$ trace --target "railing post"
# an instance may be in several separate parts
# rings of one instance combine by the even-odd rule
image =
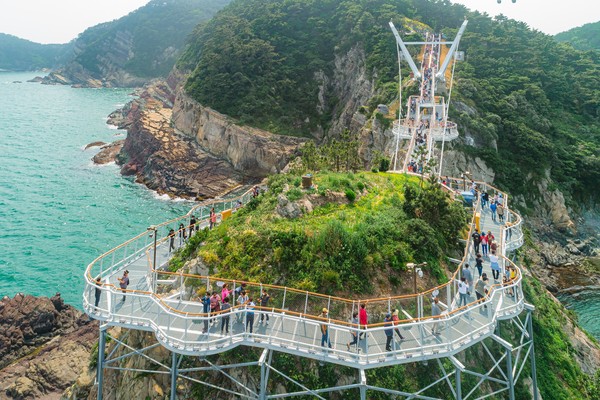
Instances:
[[[285,309],[285,304],[287,291],[287,287],[284,287],[284,291],[283,300],[281,308],[284,309]]]
[[[306,297],[305,301],[304,314],[308,313],[307,312],[308,298],[308,294],[309,294],[307,290],[306,292]]]

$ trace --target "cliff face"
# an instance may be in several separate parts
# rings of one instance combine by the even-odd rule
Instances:
[[[182,79],[175,70],[167,82],[157,81],[147,86],[138,99],[126,107],[123,113],[113,114],[112,122],[128,127],[128,135],[118,160],[123,164],[122,173],[126,175],[135,175],[138,181],[159,192],[182,197],[202,199],[221,195],[241,184],[256,182],[270,174],[279,172],[287,163],[290,157],[302,142],[301,139],[276,135],[256,129],[236,125],[225,116],[202,106],[187,97],[177,85]]]
[[[244,127],[235,124],[226,116],[201,105],[186,95],[183,91],[179,91],[175,103],[173,111],[173,123],[175,128],[188,138],[193,139],[200,147],[216,157],[226,160],[232,165],[235,170],[251,178],[263,178],[270,174],[278,173],[286,166],[290,156],[304,140],[298,138],[276,135],[256,128]]]
[[[98,333],[98,323],[90,322],[82,313],[69,305],[65,305],[58,294],[50,299],[41,297],[18,295],[11,299],[7,297],[0,301],[0,398],[29,399],[58,399],[66,388],[74,384],[83,371],[88,371],[90,353]]]

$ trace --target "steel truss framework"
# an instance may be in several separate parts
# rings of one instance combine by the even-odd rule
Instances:
[[[430,393],[445,387],[457,400],[496,398],[515,399],[514,386],[522,377],[528,362],[530,365],[533,399],[538,400],[532,320],[534,307],[526,303],[524,312],[513,318],[505,320],[498,324],[495,334],[489,338],[476,343],[466,350],[445,358],[434,358],[430,360],[438,369],[437,374],[432,370],[430,375],[431,381],[426,386],[412,392],[374,386],[367,383],[366,369],[357,369],[357,379],[355,383],[327,388],[312,389],[299,382],[273,366],[274,350],[264,349],[257,361],[244,362],[225,365],[216,364],[203,357],[198,358],[202,366],[187,367],[181,364],[186,356],[172,352],[169,364],[151,357],[148,353],[161,344],[156,343],[140,349],[136,349],[126,343],[127,333],[121,338],[112,337],[107,331],[109,325],[101,325],[100,332],[96,386],[98,399],[103,400],[103,390],[104,370],[114,370],[169,375],[171,384],[170,395],[171,400],[177,399],[177,380],[185,380],[244,399],[277,399],[300,396],[312,396],[318,399],[325,399],[326,393],[352,390],[359,394],[361,400],[366,400],[369,392],[378,392],[388,394],[398,399],[439,399]],[[231,370],[253,367],[253,373],[259,370],[258,387],[251,387],[235,377]],[[285,393],[270,393],[268,383],[274,374],[297,387],[297,391]],[[198,377],[198,373],[213,371],[218,373],[230,381],[235,389],[221,388]],[[469,370],[461,360],[466,357],[465,351],[476,350],[478,355],[483,355],[479,371]],[[131,357],[141,357],[147,360],[153,368],[149,369],[129,368],[123,366],[124,362]],[[111,339],[115,344],[110,353],[106,354],[107,337]]]

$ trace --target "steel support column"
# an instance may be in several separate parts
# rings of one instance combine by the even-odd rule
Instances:
[[[171,376],[171,387],[170,400],[176,400],[176,388],[178,373],[177,358],[177,354],[173,352],[172,355]]]
[[[359,370],[360,378],[360,399],[362,400],[366,400],[366,388],[367,390],[366,383],[367,385],[366,379],[366,375],[364,370],[362,369]]]
[[[98,349],[97,377],[97,400],[103,400],[103,376],[104,360],[106,341],[106,327],[100,327],[100,333]]]
[[[461,379],[461,372],[459,368],[455,367],[455,375],[456,395],[456,399],[458,400],[462,400],[462,396]]]
[[[535,356],[534,343],[534,337],[532,321],[533,317],[533,310],[530,305],[526,303],[525,307],[528,312],[527,319],[528,317],[528,328],[527,326],[530,342],[531,340],[530,349],[531,368],[531,372],[533,395],[533,399],[538,400],[538,396],[537,377]]]
[[[507,355],[507,372],[508,384],[509,396],[509,400],[515,400],[514,389],[513,369],[512,362],[512,350],[508,348],[506,349]]]

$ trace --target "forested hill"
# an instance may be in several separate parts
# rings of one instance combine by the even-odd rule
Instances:
[[[82,84],[88,86],[138,86],[151,78],[166,76],[173,66],[187,37],[197,25],[209,19],[219,10],[229,3],[229,0],[152,0],[146,5],[117,20],[97,25],[84,31],[75,41],[75,50],[69,63],[50,78],[56,82],[68,84]]]
[[[67,55],[72,48],[72,44],[41,44],[33,42],[11,35],[0,33],[0,70],[19,71],[27,71],[38,70],[44,68],[52,68],[57,66],[64,62]]]
[[[336,87],[336,55],[339,61],[353,49],[364,50],[367,73],[376,86],[376,94],[368,104],[367,116],[379,102],[392,103],[397,93],[397,71],[395,41],[387,23],[391,20],[404,32],[414,32],[407,39],[421,39],[424,24],[453,38],[465,17],[470,21],[460,46],[466,53],[466,61],[458,65],[453,107],[450,114],[473,140],[463,140],[465,151],[481,156],[496,172],[496,183],[516,193],[529,192],[534,181],[547,175],[567,195],[588,197],[600,178],[600,161],[598,157],[600,130],[600,53],[584,53],[558,42],[552,37],[529,29],[525,24],[501,17],[493,19],[444,0],[433,1],[419,0],[291,0],[276,2],[261,0],[235,0],[195,34],[178,64],[180,68],[193,71],[186,85],[187,92],[197,101],[246,123],[282,133],[322,137],[338,116],[340,89]]]
[[[600,50],[600,22],[590,23],[571,29],[565,32],[560,33],[554,36],[558,41],[571,43],[576,49],[583,50]]]

